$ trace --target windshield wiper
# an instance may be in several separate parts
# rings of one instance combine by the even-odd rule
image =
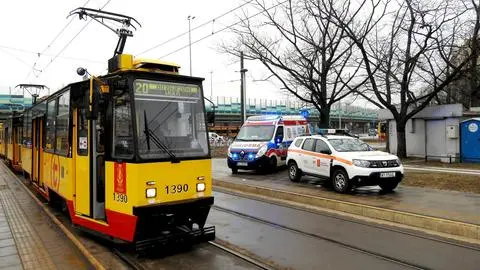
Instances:
[[[144,110],[144,123],[145,127],[144,128],[144,132],[146,137],[147,147],[149,151],[150,149],[150,137],[157,147],[161,148],[170,156],[172,164],[173,163],[179,163],[180,161],[174,154],[156,135],[152,130],[148,128],[148,123],[146,114],[146,110]]]

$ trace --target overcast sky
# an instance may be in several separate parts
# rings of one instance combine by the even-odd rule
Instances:
[[[66,18],[70,11],[85,4],[88,0],[16,0],[3,2],[0,12],[0,19],[2,30],[2,37],[0,41],[0,93],[8,93],[8,89],[22,83],[45,84],[55,91],[68,84],[81,79],[76,73],[77,67],[86,67],[90,73],[98,75],[106,72],[107,60],[112,57],[118,38],[112,31],[94,21]],[[223,39],[228,39],[227,31],[217,32],[226,26],[238,21],[236,14],[238,10],[212,22],[213,19],[243,4],[240,0],[186,0],[164,1],[90,0],[85,7],[98,9],[107,4],[104,10],[128,15],[137,19],[142,25],[127,42],[124,52],[140,57],[161,59],[175,62],[181,66],[181,73],[189,75],[188,34],[142,54],[139,54],[178,35],[188,31],[188,15],[196,16],[191,22],[192,28],[210,21],[207,25],[192,31],[192,42],[210,35],[210,37],[192,45],[192,61],[193,75],[205,78],[204,87],[206,96],[210,96],[211,84],[210,75],[213,70],[213,95],[238,97],[240,86],[239,61],[230,56],[219,53],[216,47]],[[278,99],[282,99],[286,96],[280,93],[279,87],[269,82],[254,82],[270,75],[259,63],[246,61],[245,66],[248,70],[247,77],[247,97]],[[171,53],[182,47],[187,47],[177,52]]]

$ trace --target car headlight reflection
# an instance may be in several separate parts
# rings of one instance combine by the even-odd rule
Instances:
[[[367,160],[353,159],[352,163],[354,163],[352,164],[359,167],[363,167],[368,168],[370,165],[370,161]]]

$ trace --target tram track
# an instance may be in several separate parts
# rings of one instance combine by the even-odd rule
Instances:
[[[173,259],[166,257],[153,259],[143,258],[134,253],[126,253],[101,244],[90,244],[96,240],[89,237],[87,248],[91,251],[98,250],[92,245],[98,245],[105,249],[110,249],[111,255],[119,264],[132,269],[153,269],[174,267],[177,267],[177,262],[183,264],[176,269],[189,269],[197,266],[197,260],[199,255],[208,257],[207,253],[213,254],[214,256],[228,258],[238,262],[243,261],[242,264],[248,269],[270,269],[283,268],[275,263],[262,264],[263,258],[255,256],[249,256],[241,247],[232,242],[234,248],[229,248],[230,245],[222,245],[222,241],[202,244],[187,252],[173,256]],[[408,262],[408,260],[400,260],[394,257],[367,250],[361,247],[312,233],[287,226],[274,222],[220,206],[215,204],[212,209],[242,218],[259,222],[268,226],[290,231],[294,233],[320,240],[320,239],[351,250],[413,269],[427,269],[417,264]],[[63,216],[59,210],[45,205],[55,218],[68,227],[72,234],[76,234],[66,216]],[[23,186],[25,189],[33,191],[31,185],[19,176],[10,172]],[[212,265],[204,269],[215,269],[221,265],[221,260],[217,260],[217,262],[211,261],[206,262],[202,265]],[[287,205],[273,203],[266,200],[257,200],[276,205],[291,208]],[[441,242],[466,248],[470,247],[444,241]],[[257,199],[247,196],[232,195],[253,200]],[[305,211],[319,215],[322,215],[322,212],[310,211]],[[37,198],[45,204],[41,197],[35,192]],[[103,262],[102,256],[96,258]],[[407,235],[416,236],[410,233],[404,233]],[[357,222],[353,220],[346,219],[346,221]],[[432,239],[419,236],[417,237],[433,240]],[[480,250],[477,248],[470,248],[473,250]],[[325,215],[331,217],[331,213]],[[361,224],[367,225],[367,223],[362,222]],[[86,241],[78,238],[82,242]],[[375,225],[371,227],[379,227]],[[395,232],[403,232],[395,230]],[[96,256],[100,254],[92,254]]]
[[[130,254],[126,252],[122,252],[117,249],[113,248],[112,251],[112,253],[118,257],[121,260],[130,268],[136,270],[145,270],[146,268],[135,259],[137,258],[133,258],[132,254]]]
[[[159,258],[151,258],[153,259],[142,258],[143,261],[139,260],[138,254],[120,250],[120,249],[92,236],[82,240],[70,222],[68,217],[57,208],[48,205],[45,199],[39,195],[24,177],[15,174],[5,166],[4,168],[8,170],[8,174],[14,178],[23,188],[29,195],[57,225],[62,227],[62,231],[69,237],[82,252],[96,269],[107,269],[101,261],[106,260],[116,268],[122,264],[128,268],[138,270],[165,268],[163,265],[163,260]],[[248,265],[247,269],[276,269],[260,261],[240,253],[224,245],[211,241],[202,244],[212,247],[216,250],[216,255],[222,255],[226,257],[234,258],[244,262],[244,265]],[[202,249],[202,245],[195,245],[193,250],[179,255],[181,260],[182,256],[187,256],[192,253],[197,249]],[[207,268],[211,269],[216,269],[215,262],[211,262],[212,266]],[[100,250],[100,254],[95,254],[91,250],[93,245],[93,250]],[[118,263],[112,264],[112,258],[118,258]],[[194,262],[186,268],[189,269],[195,268]],[[106,256],[105,251],[110,251],[111,255]],[[89,243],[87,248],[85,245],[85,240]]]
[[[226,194],[237,197],[258,201],[269,204],[293,209],[304,212],[326,217],[338,220],[356,224],[363,225],[397,233],[431,241],[434,241],[439,243],[451,245],[467,249],[476,251],[480,251],[480,246],[473,246],[473,245],[461,242],[456,242],[449,240],[434,237],[427,235],[417,233],[413,230],[414,231],[408,231],[400,229],[390,226],[380,224],[368,222],[363,220],[346,217],[336,214],[314,210],[281,202],[266,199],[257,197],[253,195],[242,194],[230,191],[223,190],[219,191],[218,189],[214,192]]]
[[[234,210],[226,208],[217,205],[213,205],[212,209],[243,218],[260,223],[276,228],[319,240],[327,241],[327,242],[338,245],[351,250],[357,252],[376,258],[396,264],[412,269],[427,269],[425,267],[399,259],[393,257],[369,250],[328,237],[312,233],[274,222],[251,215]]]
[[[126,251],[121,251],[115,248],[112,248],[112,253],[116,256],[128,267],[135,270],[142,270],[151,269],[153,268],[146,265],[148,264],[152,264],[152,262],[159,259],[151,258],[153,259],[139,257],[139,255]],[[230,248],[222,244],[212,241],[210,241],[204,244],[206,244],[215,248],[221,252],[227,253],[232,256],[234,256],[253,266],[257,269],[268,270],[272,270],[276,268],[270,266],[260,261],[245,255]],[[157,262],[160,264],[162,262]]]
[[[215,247],[235,256],[259,268],[260,269],[267,270],[271,270],[275,269],[275,268],[248,256],[242,254],[224,245],[217,243],[213,241],[210,241],[209,244]]]

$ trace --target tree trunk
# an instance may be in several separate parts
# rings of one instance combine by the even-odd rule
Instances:
[[[329,128],[330,118],[330,108],[325,108],[320,110],[320,117],[319,128]]]
[[[397,142],[397,156],[400,158],[405,158],[407,157],[406,144],[406,132],[405,134],[406,126],[406,121],[400,121],[396,120]]]

